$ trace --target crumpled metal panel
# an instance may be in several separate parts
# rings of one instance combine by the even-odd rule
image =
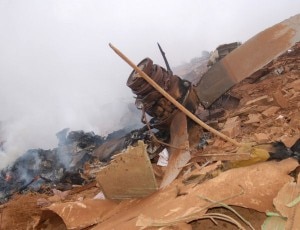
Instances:
[[[96,179],[100,185],[106,198],[111,199],[124,199],[141,197],[145,197],[158,190],[157,184],[155,178],[150,160],[146,151],[146,146],[141,140],[136,147],[129,146],[126,151],[114,156],[114,157],[110,164],[102,168],[99,172]]]
[[[181,171],[184,166],[188,163],[191,158],[190,153],[188,149],[189,147],[189,143],[187,127],[187,119],[185,114],[179,111],[174,117],[171,124],[170,129],[171,140],[170,143],[171,146],[169,151],[170,155],[169,161],[162,181],[160,187],[162,188],[170,184],[174,180],[175,180],[178,175]]]
[[[298,41],[300,41],[300,13],[259,33],[234,50],[211,68],[201,79],[196,87],[197,94],[202,104],[207,108],[217,99],[233,86],[237,83],[248,77],[255,72],[289,49],[291,47]]]

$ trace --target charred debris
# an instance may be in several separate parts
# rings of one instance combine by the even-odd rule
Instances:
[[[98,168],[107,165],[113,155],[118,153],[130,146],[136,144],[138,140],[142,140],[146,143],[148,143],[149,155],[152,159],[156,155],[155,153],[160,151],[160,146],[155,146],[150,143],[151,139],[149,134],[145,128],[129,131],[123,129],[112,132],[105,137],[99,136],[92,132],[76,131],[69,131],[69,129],[65,129],[56,134],[59,142],[56,148],[47,150],[41,149],[30,149],[18,158],[12,164],[1,170],[0,179],[0,197],[1,203],[5,202],[15,193],[22,193],[30,191],[45,193],[49,193],[53,188],[64,191],[69,190],[77,186],[81,186],[94,180],[96,176],[92,173],[85,175],[87,167],[93,167]],[[160,138],[160,133],[156,135]]]
[[[135,130],[124,129],[112,132],[106,137],[99,136],[92,132],[62,130],[56,134],[58,141],[58,146],[52,150],[31,149],[18,158],[14,163],[1,170],[0,179],[0,195],[1,203],[5,202],[15,193],[24,193],[30,191],[48,193],[54,188],[64,191],[83,185],[95,180],[97,170],[92,174],[90,168],[100,168],[106,166],[115,154],[122,152],[129,146],[136,146],[139,139],[147,144],[147,152],[150,160],[154,163],[158,162],[159,154],[166,147],[173,147],[169,145],[170,137],[170,126],[174,116],[178,113],[178,109],[142,78],[138,76],[137,72],[133,71],[128,78],[127,85],[136,96],[135,105],[141,112],[141,121],[145,126]],[[204,121],[213,126],[218,119],[222,120],[226,114],[226,110],[237,108],[239,104],[240,98],[232,96],[230,92],[225,93],[208,108],[202,106],[196,94],[194,86],[189,80],[195,72],[199,73],[203,67],[203,63],[198,64],[191,72],[186,71],[182,78],[175,75],[171,71],[153,63],[150,58],[146,58],[137,65],[174,98]],[[290,157],[300,160],[300,138],[291,146],[287,146],[281,141],[269,143],[263,147],[270,152],[269,160],[280,160]],[[205,129],[197,128],[193,121],[188,120],[189,137],[190,146],[196,150],[204,149],[213,136]],[[208,67],[214,64],[240,45],[240,43],[236,42],[219,46],[209,57],[202,57]],[[295,59],[299,59],[300,47],[298,43],[275,61],[279,62],[282,58],[289,68],[295,68]],[[255,83],[271,71],[280,72],[282,67],[274,69],[274,61],[245,80]]]

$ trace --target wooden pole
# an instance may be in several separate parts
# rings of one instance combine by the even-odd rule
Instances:
[[[214,129],[202,121],[177,101],[162,88],[153,80],[137,66],[129,59],[119,50],[110,43],[109,42],[109,46],[113,49],[115,53],[119,56],[127,63],[142,77],[152,86],[166,98],[174,105],[191,119],[204,128],[219,137],[235,145],[236,146],[242,146],[242,144],[233,139]]]

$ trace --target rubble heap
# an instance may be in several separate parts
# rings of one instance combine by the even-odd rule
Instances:
[[[74,185],[83,185],[84,179],[79,175],[83,170],[85,163],[90,162],[96,159],[92,155],[92,151],[104,142],[104,138],[94,134],[93,132],[86,133],[82,131],[72,131],[66,136],[68,129],[66,129],[57,134],[59,141],[59,146],[51,150],[35,149],[31,149],[22,155],[14,162],[12,164],[1,170],[0,177],[0,187],[1,191],[0,198],[3,203],[16,192],[20,193],[28,190],[46,192],[52,188],[56,188],[62,190],[70,189]]]

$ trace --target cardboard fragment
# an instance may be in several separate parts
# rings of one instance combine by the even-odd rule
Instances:
[[[281,107],[275,106],[271,106],[271,107],[265,110],[262,114],[266,117],[270,117],[275,115],[278,110],[279,112],[280,108]]]
[[[265,105],[269,103],[270,99],[268,95],[264,95],[264,96],[259,97],[255,99],[251,100],[246,103],[247,106],[250,105],[254,104],[259,105]]]
[[[258,113],[260,113],[264,111],[268,108],[270,107],[268,106],[263,105],[261,106],[257,106],[252,110]]]
[[[293,129],[300,129],[300,111],[298,112],[297,112],[291,116],[289,124]],[[300,108],[300,105],[297,107]]]
[[[54,195],[48,198],[48,202],[49,201],[52,203],[65,200],[67,196],[68,196],[70,191],[66,190],[68,191],[61,191],[56,189],[52,189]]]
[[[224,127],[221,132],[226,135],[232,138],[236,137],[237,136],[241,133],[241,121],[239,117],[237,116],[229,118],[228,118],[224,126]]]
[[[248,124],[257,123],[259,122],[263,119],[262,118],[261,114],[249,114],[248,116],[248,120],[243,123]]]
[[[300,79],[299,79],[297,80],[296,80],[288,84],[288,87],[291,88],[292,88],[296,91],[300,91]]]
[[[278,141],[278,140],[282,134],[282,128],[277,126],[272,126],[274,127],[270,127],[268,131],[271,135],[270,135],[272,143],[273,142]]]
[[[146,146],[141,140],[136,147],[129,146],[127,150],[124,152],[115,156],[108,166],[102,168],[99,172],[96,179],[102,188],[104,194],[106,198],[111,199],[125,199],[137,197],[143,197],[149,195],[154,192],[158,189],[153,170],[151,163],[146,150]]]
[[[51,205],[51,201],[47,200],[49,199],[44,198],[41,198],[37,199],[37,206],[41,207],[45,207]]]
[[[282,216],[287,217],[286,225],[286,229],[300,229],[300,203],[295,202],[295,201],[300,195],[300,178],[298,175],[298,180],[296,184],[296,182],[292,182],[286,183],[278,193],[278,194],[274,199],[274,204],[277,210],[280,212]],[[293,205],[290,204],[293,203]]]
[[[300,134],[292,136],[284,135],[280,138],[281,139],[279,140],[283,142],[285,146],[289,148],[293,146],[300,137]]]
[[[198,181],[206,175],[213,172],[214,171],[218,169],[221,165],[221,161],[218,161],[202,168],[191,171],[193,172],[187,173],[187,174],[183,176],[183,182],[186,183],[190,183],[195,181],[196,182]]]
[[[262,143],[266,143],[270,140],[270,136],[268,134],[262,133],[255,133],[254,135],[256,142],[260,144]]]
[[[257,106],[255,104],[254,106],[244,107],[241,108],[232,114],[232,116],[234,116],[245,115],[254,110]]]
[[[276,91],[273,95],[274,100],[278,106],[280,106],[282,108],[287,108],[289,103],[287,99],[285,98],[280,90]]]

